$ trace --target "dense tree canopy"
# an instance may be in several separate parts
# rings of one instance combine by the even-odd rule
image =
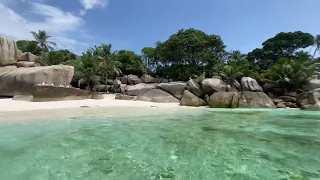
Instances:
[[[294,32],[282,32],[277,34],[276,36],[269,39],[262,43],[262,49],[258,48],[249,53],[248,54],[248,59],[253,62],[256,62],[257,66],[256,67],[258,71],[265,70],[269,69],[280,57],[295,58],[295,52],[300,49],[308,47],[314,44],[314,37],[310,34],[299,31]]]
[[[121,64],[120,68],[123,74],[127,75],[130,74],[135,74],[140,76],[144,73],[146,73],[146,69],[143,63],[142,62],[141,56],[134,53],[134,52],[126,50],[119,50],[115,55],[116,60],[120,62]]]
[[[40,55],[40,54],[42,50],[38,45],[39,44],[35,41],[20,40],[16,42],[17,46],[17,48],[23,52],[30,52],[36,55]]]

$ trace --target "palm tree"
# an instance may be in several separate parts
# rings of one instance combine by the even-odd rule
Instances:
[[[95,49],[92,48],[93,53],[96,58],[98,59],[99,63],[99,67],[100,75],[101,73],[104,78],[106,82],[109,76],[112,76],[118,75],[122,72],[121,71],[119,67],[121,66],[121,62],[118,61],[115,56],[117,52],[118,51],[111,52],[112,45],[110,43],[109,45],[101,44],[102,45],[94,48]]]
[[[312,57],[312,60],[315,56],[317,51],[319,51],[320,47],[320,35],[316,35],[316,36],[314,40],[314,44],[316,47],[316,48]]]
[[[43,52],[48,52],[49,50],[53,50],[53,49],[50,45],[50,44],[54,46],[56,46],[56,43],[54,42],[52,42],[48,40],[51,36],[47,35],[47,33],[45,31],[39,30],[38,33],[37,33],[33,31],[31,31],[31,33],[33,36],[35,40],[41,48]]]

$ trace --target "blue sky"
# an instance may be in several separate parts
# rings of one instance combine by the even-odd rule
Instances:
[[[197,0],[83,0],[0,0],[0,35],[8,36],[17,39],[32,39],[29,31],[46,30],[58,44],[58,48],[67,48],[79,54],[89,47],[103,43],[111,43],[115,49],[128,49],[138,53],[145,46],[155,46],[156,41],[164,41],[181,28],[193,28],[200,29],[207,33],[220,35],[229,50],[239,50],[244,53],[261,46],[262,42],[280,32],[295,31],[299,30],[313,34],[320,34],[319,12],[320,0]]]

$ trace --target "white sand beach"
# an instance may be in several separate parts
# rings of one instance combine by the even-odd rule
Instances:
[[[195,108],[179,106],[179,103],[159,103],[139,101],[121,100],[116,100],[114,95],[109,95],[105,95],[105,98],[101,100],[95,100],[91,99],[83,100],[58,101],[44,102],[32,102],[30,97],[21,96],[21,97],[10,98],[6,98],[0,99],[0,120],[10,120],[29,119],[69,117],[97,116],[104,115],[120,115],[133,114],[131,115],[162,113],[177,113],[188,112],[191,110],[195,110],[200,108]]]

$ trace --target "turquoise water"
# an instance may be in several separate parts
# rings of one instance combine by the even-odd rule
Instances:
[[[206,110],[207,111],[190,114],[155,116],[128,116],[73,119],[65,119],[18,123],[0,123],[0,179],[7,180],[74,180],[78,179],[99,180],[150,180],[154,179],[197,180],[232,179],[236,180],[277,179],[320,179],[320,112],[275,110],[269,111],[223,110],[216,111]]]

